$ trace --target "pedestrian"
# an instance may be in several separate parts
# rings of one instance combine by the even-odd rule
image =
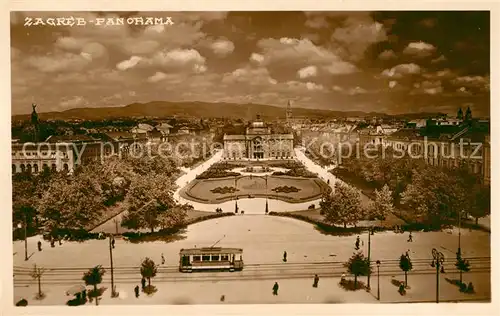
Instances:
[[[346,274],[344,273],[342,273],[341,278],[341,283],[344,283],[345,282]]]
[[[279,287],[278,282],[275,282],[275,283],[272,289],[273,289],[273,295],[277,296],[278,295],[278,291]]]
[[[411,230],[409,234],[408,242],[412,242],[413,240]]]
[[[85,289],[82,293],[82,301],[85,302],[86,302],[87,298],[86,300],[87,296],[87,290]]]
[[[143,291],[145,289],[146,283],[146,279],[143,277],[141,280],[141,284]]]
[[[283,256],[283,262],[287,262],[287,253],[288,252],[284,251]]]
[[[162,252],[161,257],[161,261],[163,266],[165,263],[165,258]]]
[[[317,288],[318,286],[319,278],[320,277],[316,274],[314,278],[313,287]]]
[[[137,298],[139,297],[139,287],[137,284],[135,288],[134,289],[136,299]]]
[[[360,246],[360,239],[359,234],[356,239],[355,245],[355,249],[358,250],[360,249],[359,244]]]
[[[62,242],[61,238],[58,238],[58,241],[59,245],[62,245]]]
[[[55,243],[53,237],[50,242],[51,247],[54,248],[55,247]]]
[[[113,236],[112,238],[111,243],[113,250],[115,247],[115,240]]]
[[[37,245],[38,247],[38,251],[42,251],[42,245],[41,241],[38,241]]]

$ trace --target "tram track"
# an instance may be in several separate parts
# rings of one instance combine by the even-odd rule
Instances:
[[[340,277],[346,270],[343,262],[312,262],[310,263],[281,263],[259,264],[247,264],[242,271],[228,272],[204,272],[180,273],[177,266],[160,266],[153,282],[197,282],[202,281],[209,282],[247,280],[261,280],[283,278],[308,278],[316,274],[322,277]],[[80,267],[68,268],[47,268],[42,278],[44,284],[73,284],[81,281],[82,275],[89,269]],[[140,267],[114,267],[114,283],[137,283],[140,279]],[[27,267],[14,267],[14,286],[26,286],[35,283],[30,274],[32,270]],[[471,273],[489,273],[491,269],[490,257],[467,258],[471,264]],[[386,260],[381,262],[380,269],[380,276],[399,276],[403,273],[399,267],[399,260]],[[414,259],[413,264],[413,270],[408,274],[413,275],[421,275],[434,274],[435,270],[431,267],[428,259]],[[450,274],[458,273],[453,261],[444,264],[445,270]],[[105,267],[104,282],[110,282],[110,267]],[[376,266],[372,275],[376,275]]]

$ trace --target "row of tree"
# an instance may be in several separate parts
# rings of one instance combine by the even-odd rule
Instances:
[[[175,203],[172,196],[175,186],[174,182],[180,172],[179,168],[183,162],[171,156],[160,156],[156,155],[137,158],[127,157],[120,158],[116,157],[107,158],[102,164],[96,163],[78,167],[72,176],[64,173],[44,171],[37,175],[24,173],[13,175],[13,222],[14,228],[20,223],[26,223],[31,233],[40,228],[43,232],[56,234],[58,228],[75,229],[85,229],[108,216],[108,209],[115,207],[125,207],[128,212],[124,224],[131,228],[169,227],[177,224],[185,218],[187,206],[180,206]]]
[[[356,189],[341,185],[333,197],[324,197],[323,202],[324,212],[330,222],[336,224],[352,224],[366,216],[368,211],[370,217],[382,218],[396,207],[402,207],[412,210],[411,219],[420,222],[437,227],[450,221],[456,221],[459,215],[471,215],[477,219],[490,214],[490,186],[483,183],[479,175],[469,173],[466,163],[455,169],[446,169],[426,164],[422,161],[408,157],[396,158],[390,154],[390,149],[387,149],[388,153],[375,159],[370,159],[365,157],[353,158],[345,160],[343,166],[349,173],[375,189],[375,200],[373,206],[368,210],[362,210],[358,193]],[[358,214],[351,214],[354,210]]]
[[[357,278],[360,276],[367,276],[373,273],[373,270],[369,259],[360,251],[354,253],[350,258],[343,266],[347,268],[348,272],[354,276],[354,284],[355,290],[357,287]],[[404,274],[404,287],[408,289],[408,274],[413,268],[412,261],[408,253],[400,255],[399,262],[399,267]],[[462,258],[460,254],[457,254],[457,258],[455,266],[460,273],[459,283],[462,287],[463,283],[462,274],[470,271],[470,264],[468,260]]]

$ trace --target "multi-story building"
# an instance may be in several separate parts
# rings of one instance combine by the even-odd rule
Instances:
[[[46,143],[13,143],[11,147],[12,153],[12,173],[28,172],[31,173],[38,173],[45,169],[53,171],[65,171],[69,172],[73,170],[75,165],[74,160],[75,157],[73,144],[69,143],[58,143],[54,144]]]
[[[439,127],[435,126],[432,130],[404,128],[388,136],[383,147],[391,147],[398,152],[411,154],[414,159],[423,159],[427,164],[447,168],[455,168],[465,164],[471,173],[481,175],[485,183],[489,183],[490,175],[490,161],[489,138],[488,133],[483,130],[477,130],[468,125],[458,126],[448,125]]]
[[[293,145],[294,137],[292,133],[273,133],[272,127],[267,126],[257,115],[257,120],[249,124],[246,129],[244,134],[232,135],[225,134],[223,138],[224,142],[224,159],[247,159],[290,158],[294,156]]]

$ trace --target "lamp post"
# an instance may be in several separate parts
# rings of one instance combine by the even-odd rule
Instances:
[[[432,255],[433,259],[431,265],[431,267],[435,267],[436,269],[436,303],[439,303],[439,274],[441,273],[445,273],[443,264],[445,260],[443,253],[439,252],[437,249],[433,248],[432,251]]]
[[[268,177],[266,174],[265,178],[266,184],[266,199],[265,210],[265,214],[268,214],[268,187]]]
[[[370,228],[368,231],[368,256],[367,254],[370,269],[368,270],[367,281],[367,290],[370,290],[370,285],[371,267],[371,262],[370,258],[371,254],[371,236],[373,233],[373,228]]]
[[[377,300],[381,301],[380,300],[380,270],[379,272],[380,264],[381,264],[380,260],[378,260],[376,261],[377,269]]]
[[[460,211],[458,215],[458,245],[457,256],[460,256],[461,258],[461,225],[462,211]]]
[[[114,284],[114,271],[113,262],[112,241],[113,237],[111,234],[109,237],[109,247],[110,257],[111,275],[111,288],[112,286],[111,297],[113,298],[116,296]]]
[[[26,215],[24,212],[23,217],[23,224],[19,223],[17,226],[19,229],[24,228],[24,249],[25,259],[23,260],[27,261],[28,259],[27,242],[27,224]]]

